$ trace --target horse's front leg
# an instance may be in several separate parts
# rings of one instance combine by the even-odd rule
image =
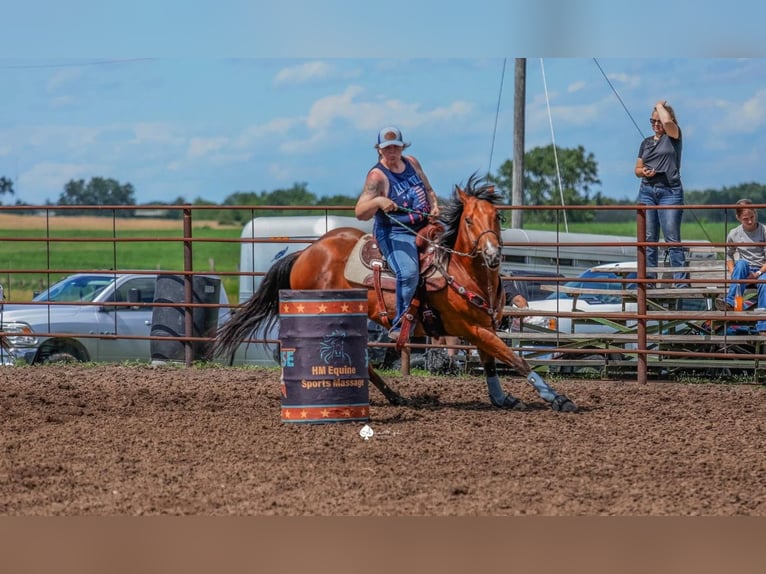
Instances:
[[[507,408],[508,396],[511,402],[519,400],[504,393],[496,370],[495,359],[499,360],[520,372],[533,387],[541,398],[551,405],[552,410],[563,412],[573,412],[577,410],[576,404],[564,395],[557,392],[537,373],[532,370],[527,361],[515,353],[492,331],[488,329],[478,328],[476,332],[476,339],[471,341],[477,346],[484,370],[492,404],[496,406]]]
[[[407,404],[407,400],[396,391],[387,385],[387,384],[379,374],[375,371],[371,365],[368,365],[368,373],[370,382],[381,392],[391,405],[398,406],[402,406]]]
[[[479,349],[479,356],[483,367],[488,388],[490,402],[496,407],[514,410],[522,410],[526,409],[526,404],[509,393],[505,393],[498,375],[497,374],[496,363],[494,357],[488,355]]]

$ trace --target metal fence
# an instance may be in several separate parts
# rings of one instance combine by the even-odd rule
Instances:
[[[184,285],[184,300],[161,303],[165,307],[184,311],[184,332],[172,338],[184,346],[184,363],[189,366],[196,358],[195,344],[211,342],[211,336],[199,336],[194,329],[194,310],[219,307],[236,308],[239,294],[232,285],[244,275],[263,275],[263,271],[241,271],[238,262],[242,244],[302,242],[286,236],[263,238],[234,236],[234,231],[253,218],[284,214],[349,215],[352,206],[162,206],[0,206],[0,214],[24,214],[25,225],[15,230],[7,229],[0,238],[0,258],[17,262],[2,270],[6,308],[17,303],[54,307],[60,303],[29,301],[30,297],[18,298],[15,294],[31,286],[47,287],[60,277],[76,273],[110,272],[182,277]],[[499,333],[515,351],[525,356],[532,366],[545,366],[553,370],[564,366],[598,370],[602,376],[633,371],[638,380],[646,380],[653,371],[710,370],[722,375],[736,371],[752,372],[758,380],[764,355],[760,337],[749,329],[746,334],[731,332],[732,325],[753,325],[761,311],[733,311],[717,309],[713,304],[686,314],[672,305],[684,295],[669,296],[664,304],[647,288],[646,247],[666,245],[644,241],[647,214],[659,207],[639,206],[600,206],[596,210],[630,210],[636,216],[636,276],[617,280],[625,283],[623,290],[635,301],[635,310],[584,316],[576,311],[550,313],[553,318],[571,317],[573,325],[582,320],[612,325],[615,332],[581,337],[577,332],[523,333],[525,311],[508,309],[509,317],[520,319],[521,331],[507,330]],[[150,246],[170,242],[183,252],[173,265],[156,264],[154,269],[126,267],[122,261],[131,261],[131,246]],[[219,276],[230,299],[230,304],[194,302],[193,277],[212,274]],[[717,250],[722,276],[698,279],[698,287],[722,290],[730,284],[721,255],[727,243],[720,241],[707,242],[681,241],[684,247],[711,246]],[[230,237],[212,237],[201,232],[212,213],[240,216]],[[98,213],[100,220],[109,222],[97,237],[83,229],[63,231],[72,214]],[[122,336],[118,333],[80,333],[81,338],[126,340],[167,341],[168,336]],[[566,212],[594,208],[590,206],[555,207],[525,206],[514,209],[555,210],[559,231],[565,226]],[[134,223],[159,212],[168,216],[165,234],[152,233],[153,218],[145,227]],[[64,247],[80,249],[82,265],[64,265],[60,262],[73,260],[61,255]],[[158,302],[114,301],[108,306],[157,308]],[[466,366],[477,363],[471,345],[460,345]],[[207,254],[217,249],[231,254],[226,265]],[[735,208],[734,206],[682,206],[686,211]],[[428,339],[410,344],[411,351],[432,348]],[[100,245],[98,264],[89,264],[92,245]],[[518,280],[534,282],[539,279],[531,272]],[[273,339],[252,339],[249,343],[278,343]],[[33,251],[37,254],[22,261],[16,255]],[[35,333],[41,337],[63,335],[50,331]],[[371,343],[385,350],[392,347],[391,343]],[[544,279],[562,284],[570,278]],[[1,331],[3,336],[19,336],[16,332]],[[104,245],[112,257],[104,257]],[[66,305],[89,305],[73,301]],[[409,361],[400,368],[409,371]],[[685,327],[679,332],[679,318]],[[129,233],[125,223],[133,223]],[[671,281],[660,277],[656,282]]]

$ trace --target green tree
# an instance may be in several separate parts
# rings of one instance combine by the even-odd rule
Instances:
[[[538,147],[524,153],[524,205],[562,205],[562,194],[564,205],[571,206],[592,204],[590,194],[592,185],[599,184],[597,163],[593,154],[586,152],[582,145],[575,148],[562,148],[550,146]],[[497,174],[489,178],[510,201],[513,176],[513,160],[506,160],[499,168]],[[542,222],[554,222],[558,214],[552,210],[528,211],[523,215],[527,221]],[[594,218],[591,210],[571,210],[566,213],[569,221],[589,221]]]
[[[733,187],[724,187],[720,190],[708,189],[700,191],[685,191],[685,203],[692,205],[734,205],[739,199],[748,198],[756,204],[766,204],[766,186],[755,182],[746,182]],[[713,222],[727,221],[737,223],[733,210],[715,208],[709,210],[705,209],[697,210],[693,212],[698,218]]]
[[[307,206],[316,205],[317,201],[316,195],[308,191],[306,183],[294,183],[292,187],[287,189],[278,189],[268,192],[235,192],[224,199],[223,205],[250,205],[254,207],[261,206]],[[227,224],[234,223],[243,223],[250,220],[253,216],[253,211],[245,210],[229,210],[223,212],[220,221]],[[269,215],[297,215],[301,213],[292,210],[277,210],[270,211]],[[255,215],[264,215],[260,213]]]
[[[0,195],[10,194],[13,195],[14,193],[13,185],[13,181],[9,178],[2,176],[0,179]]]
[[[84,180],[71,180],[64,186],[64,190],[60,195],[57,205],[67,206],[90,205],[96,206],[109,205],[135,205],[133,184],[128,183],[123,185],[111,178],[94,177],[86,184]],[[128,217],[135,213],[131,210],[117,210],[116,217]],[[67,210],[64,214],[72,215],[81,214],[88,210]]]

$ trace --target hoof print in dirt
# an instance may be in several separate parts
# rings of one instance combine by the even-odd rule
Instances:
[[[563,395],[559,395],[551,402],[551,407],[554,411],[561,412],[577,412],[577,407],[574,402],[569,399]]]

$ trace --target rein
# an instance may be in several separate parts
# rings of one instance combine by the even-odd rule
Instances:
[[[472,305],[487,313],[492,318],[493,328],[497,327],[496,318],[497,308],[490,305],[486,298],[475,291],[469,289],[458,281],[444,267],[442,263],[444,258],[442,256],[437,264],[440,271],[446,279],[448,285]],[[404,228],[409,232],[418,237],[436,249],[446,253],[472,258],[476,258],[478,254],[478,243],[483,235],[489,233],[495,235],[501,248],[503,244],[501,236],[491,229],[486,229],[479,234],[474,241],[470,252],[461,252],[449,247],[442,245],[436,240],[431,239],[413,230],[403,223],[394,218],[387,212],[385,215],[394,223]],[[420,214],[425,213],[407,208],[398,208],[402,211]],[[496,300],[499,299],[502,283],[500,283],[496,294]]]
[[[441,251],[452,254],[473,258],[477,257],[478,253],[478,242],[484,234],[490,233],[496,236],[501,249],[503,245],[502,237],[493,230],[487,229],[481,232],[478,237],[474,240],[472,248],[470,252],[461,252],[440,244],[437,240],[431,239],[413,230],[405,224],[392,217],[388,212],[384,214],[394,223],[402,227],[407,231],[423,240],[424,242]],[[422,212],[405,208],[399,208],[399,210],[419,214],[424,214]]]

